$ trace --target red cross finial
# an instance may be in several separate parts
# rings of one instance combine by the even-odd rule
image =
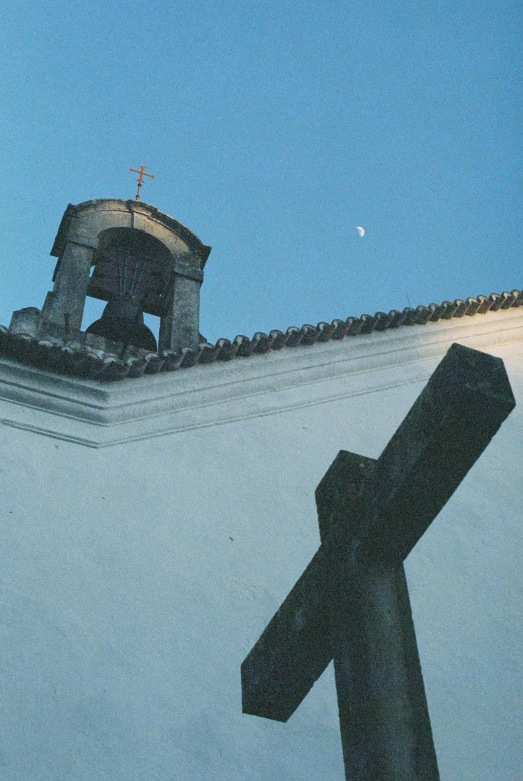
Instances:
[[[141,165],[139,170],[132,168],[131,167],[129,171],[139,173],[139,178],[137,179],[138,185],[137,193],[134,200],[140,200],[140,190],[142,186],[144,180],[143,179],[144,175],[154,179],[154,175],[144,173],[146,166]]]

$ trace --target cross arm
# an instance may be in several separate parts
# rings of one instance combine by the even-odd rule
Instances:
[[[242,709],[245,713],[285,722],[298,706],[332,659],[326,587],[327,554],[325,548],[321,546],[241,666],[242,690]]]
[[[514,407],[515,401],[503,362],[500,358],[453,343],[420,395],[382,453],[365,482],[366,530],[363,536],[369,554],[397,564],[403,561],[456,489]]]
[[[372,459],[341,450],[316,490],[316,498],[322,543],[317,552],[241,666],[242,686],[242,712],[286,722],[332,659],[329,603],[331,599],[332,577],[336,575],[332,562],[354,534],[359,532],[362,522],[362,490],[365,476],[376,462]]]

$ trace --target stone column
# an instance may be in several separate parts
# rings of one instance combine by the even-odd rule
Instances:
[[[172,297],[167,314],[161,318],[159,337],[159,350],[171,350],[178,352],[185,347],[196,349],[199,343],[199,325],[200,289],[203,279],[203,272],[199,269],[189,267],[176,263],[174,267],[174,287]]]
[[[355,583],[343,584],[343,575],[338,563],[338,578],[333,578],[333,601],[331,609],[331,630],[340,723],[346,778],[355,781],[440,781],[406,580],[403,565],[397,567],[369,561]]]
[[[42,310],[43,318],[54,323],[72,330],[81,330],[82,320],[91,268],[95,249],[90,246],[69,241],[56,267],[53,291],[48,293]]]

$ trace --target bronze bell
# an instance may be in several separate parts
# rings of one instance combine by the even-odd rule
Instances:
[[[85,331],[89,333],[104,337],[109,340],[156,352],[157,348],[156,338],[152,332],[144,323],[142,307],[136,299],[130,296],[115,298],[108,302],[100,319],[94,322]]]

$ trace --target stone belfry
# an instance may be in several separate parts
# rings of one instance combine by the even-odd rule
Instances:
[[[54,288],[47,295],[42,311],[31,307],[14,313],[10,328],[11,334],[24,333],[36,338],[51,337],[66,337],[95,348],[118,351],[128,349],[135,353],[171,351],[178,352],[184,348],[197,348],[200,342],[199,327],[199,299],[204,267],[211,249],[203,244],[194,234],[174,219],[152,206],[137,200],[98,199],[67,207],[60,224],[51,254],[58,258],[53,278]],[[82,320],[87,295],[108,302],[101,318],[81,332]],[[143,321],[144,312],[160,317],[159,344]]]

